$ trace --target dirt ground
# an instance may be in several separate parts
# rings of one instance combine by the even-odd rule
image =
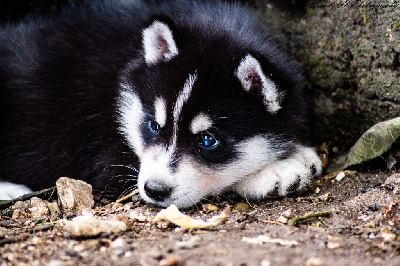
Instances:
[[[153,222],[160,209],[140,202],[128,202],[124,204],[97,202],[91,214],[102,219],[117,219],[126,223],[128,229],[121,233],[104,233],[96,237],[86,238],[73,238],[64,232],[62,219],[55,214],[32,218],[19,218],[9,209],[2,210],[0,220],[0,265],[157,265],[351,265],[400,265],[400,218],[399,214],[400,182],[400,174],[384,172],[372,173],[362,173],[354,171],[346,171],[343,179],[338,182],[336,173],[320,178],[315,192],[301,197],[288,198],[249,203],[233,197],[223,197],[211,199],[183,212],[194,218],[205,219],[218,214],[227,206],[232,206],[227,222],[207,230],[188,230],[163,222]],[[326,217],[311,218],[299,222],[297,226],[287,224],[282,214],[292,219],[310,213],[329,211],[330,215]],[[74,218],[74,214],[67,214],[68,219]]]

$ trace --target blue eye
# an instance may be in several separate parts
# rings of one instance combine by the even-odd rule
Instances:
[[[160,126],[159,125],[156,121],[152,120],[150,121],[149,122],[149,127],[152,132],[156,134],[158,134],[160,130]]]
[[[210,148],[215,147],[219,144],[218,140],[215,139],[211,134],[207,133],[200,133],[200,145],[206,148]]]

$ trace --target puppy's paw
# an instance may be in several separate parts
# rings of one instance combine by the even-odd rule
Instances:
[[[233,190],[242,196],[248,199],[258,199],[277,196],[289,196],[302,193],[312,188],[314,184],[313,180],[322,173],[322,164],[320,159],[314,150],[310,148],[299,146],[294,154],[290,157],[286,159],[278,161],[271,165],[270,164],[254,175],[248,176],[233,186]]]

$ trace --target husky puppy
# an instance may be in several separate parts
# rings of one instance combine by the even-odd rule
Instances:
[[[107,197],[116,197],[128,189],[138,188],[144,201],[161,206],[176,204],[179,208],[189,207],[205,197],[228,191],[233,191],[248,199],[261,199],[272,196],[285,196],[304,191],[311,187],[313,178],[321,173],[321,162],[314,150],[299,143],[306,134],[306,106],[302,88],[302,78],[296,65],[280,51],[266,30],[259,25],[260,19],[247,9],[234,4],[207,1],[89,1],[66,8],[61,14],[29,18],[17,25],[7,25],[0,30],[0,176],[0,196],[11,198],[26,192],[51,187],[59,176],[65,176],[85,180],[93,186],[95,192]]]

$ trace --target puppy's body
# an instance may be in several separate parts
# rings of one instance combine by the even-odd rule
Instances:
[[[34,190],[51,186],[59,176],[67,176],[84,180],[92,184],[95,191],[106,196],[117,196],[137,182],[141,195],[146,201],[164,206],[174,203],[181,207],[190,206],[206,196],[232,190],[250,199],[262,198],[270,195],[287,195],[310,187],[313,176],[321,173],[321,163],[314,151],[298,143],[305,132],[305,101],[302,94],[301,77],[296,67],[275,45],[268,34],[258,25],[257,18],[247,10],[234,5],[211,3],[172,1],[165,3],[141,2],[93,1],[67,10],[57,17],[29,19],[19,25],[5,27],[0,34],[0,177],[4,180],[25,185]]]

